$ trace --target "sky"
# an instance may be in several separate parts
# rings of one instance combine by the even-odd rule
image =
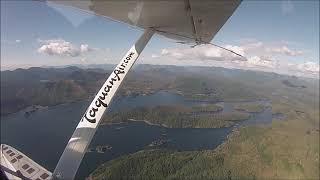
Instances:
[[[306,1],[291,0],[262,1],[244,0],[222,28],[215,36],[211,42],[233,50],[238,53],[244,55],[246,59],[240,58],[231,53],[210,45],[200,45],[193,48],[188,45],[180,44],[173,40],[157,35],[153,37],[141,55],[137,63],[142,64],[162,64],[188,66],[215,66],[273,72],[284,74],[319,78],[319,1],[306,0]],[[116,64],[143,32],[139,29],[133,28],[127,25],[71,8],[48,3],[33,1],[1,1],[1,70],[32,67],[33,66],[57,66],[77,64]]]

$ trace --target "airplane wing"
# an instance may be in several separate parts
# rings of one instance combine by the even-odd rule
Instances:
[[[53,2],[60,4],[77,8],[85,11],[91,13],[109,18],[113,20],[118,21],[137,27],[144,29],[151,28],[155,29],[156,33],[175,40],[181,41],[202,43],[206,43],[210,42],[239,5],[242,0],[229,0],[225,1],[219,0],[104,0],[77,1],[65,0],[50,0]]]

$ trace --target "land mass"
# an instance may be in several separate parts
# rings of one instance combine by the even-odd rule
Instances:
[[[267,125],[258,125],[239,128],[230,134],[227,140],[216,149],[201,151],[175,151],[163,149],[154,146],[150,149],[123,156],[107,162],[96,169],[90,176],[94,179],[250,179],[319,179],[319,79],[300,78],[272,73],[210,67],[188,67],[137,65],[130,74],[119,92],[117,97],[128,96],[145,95],[161,90],[166,90],[177,93],[188,99],[199,102],[211,104],[223,101],[236,101],[243,102],[262,99],[270,100],[273,114],[282,114],[284,117]],[[102,69],[92,68],[84,69],[76,67],[67,67],[65,68],[41,68],[19,69],[12,71],[1,71],[1,115],[12,113],[33,105],[48,106],[57,104],[91,99],[113,69]],[[231,117],[226,118],[213,115],[217,107],[189,107],[172,105],[159,107],[143,107],[135,109],[129,109],[122,112],[116,112],[108,119],[104,119],[104,123],[121,122],[126,119],[147,120],[151,123],[158,124],[164,124],[170,127],[222,127],[234,122]],[[258,112],[263,109],[258,105],[243,105],[237,109],[247,112]]]
[[[111,146],[107,145],[100,145],[93,147],[89,147],[87,150],[87,152],[91,152],[104,153],[111,150],[112,148]]]
[[[251,113],[257,113],[261,112],[265,109],[264,105],[257,103],[253,103],[249,102],[251,103],[237,103],[234,108],[237,110],[246,112]]]
[[[18,69],[11,71],[1,71],[1,115],[13,113],[28,107],[36,105],[43,106],[50,106],[77,101],[91,100],[97,91],[102,85],[112,71],[110,67],[105,69],[95,68],[82,68],[72,66],[60,68],[46,68],[34,67],[27,69]],[[167,66],[137,65],[131,72],[124,82],[122,87],[117,94],[117,97],[130,96],[147,95],[162,90],[166,90],[180,94],[185,97],[194,100],[199,100],[215,102],[227,100],[256,99],[260,97],[248,87],[242,84],[221,75],[231,70],[220,68],[207,68],[189,67]],[[239,74],[247,74],[244,71]]]
[[[296,110],[301,108],[301,103],[300,105],[275,101],[272,111],[284,113],[284,119],[275,121],[268,125],[261,125],[242,127],[232,132],[226,141],[215,149],[211,150],[193,151],[177,151],[154,147],[153,149],[144,150],[131,154],[122,156],[116,159],[107,162],[98,167],[90,176],[93,180],[98,179],[155,179],[195,179],[319,179],[319,171],[320,167],[319,162],[319,116],[312,116],[312,113],[317,113],[312,108],[302,113],[297,113]]]
[[[270,100],[273,115],[282,114],[281,120],[274,120],[271,124],[263,125],[254,125],[238,128],[229,135],[226,141],[215,149],[199,151],[179,151],[169,150],[157,147],[122,156],[116,159],[107,162],[98,167],[90,176],[93,179],[214,179],[319,179],[320,168],[319,157],[319,80],[304,79],[279,75],[273,73],[251,72],[244,72],[240,70],[228,71],[224,76],[215,71],[210,72],[203,70],[199,77],[206,75],[205,81],[197,80],[193,77],[183,76],[178,77],[173,89],[187,98],[210,102],[216,102],[220,100],[239,100],[240,104],[235,106],[236,109],[247,112],[259,112],[263,110],[263,106],[243,103],[247,100],[259,98],[265,98]],[[181,117],[176,117],[173,121]]]
[[[169,105],[165,106],[143,107],[134,108],[127,110],[110,114],[105,118],[103,120],[103,124],[122,122],[129,120],[134,121],[143,121],[149,124],[154,125],[159,125],[170,128],[213,128],[230,127],[237,121],[248,119],[250,116],[250,114],[243,112],[238,112],[238,111],[227,113],[221,113],[222,107],[212,104],[202,104],[189,107],[182,105]]]

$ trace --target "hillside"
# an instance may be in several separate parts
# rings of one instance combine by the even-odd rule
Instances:
[[[238,70],[214,69],[193,67],[187,70],[197,74],[201,68],[201,76],[206,75],[210,83],[195,83],[195,87],[183,81],[175,87],[189,98],[200,99],[189,96],[199,92],[211,98],[213,93],[204,93],[211,91],[210,84],[219,84],[215,91],[219,98],[226,100],[240,100],[255,98],[265,98],[271,100],[272,111],[274,114],[281,113],[284,117],[280,120],[273,120],[272,124],[264,125],[253,125],[239,128],[230,134],[227,140],[216,149],[204,151],[176,151],[161,149],[142,150],[136,153],[123,156],[105,163],[95,170],[90,176],[94,179],[150,179],[154,178],[161,179],[319,179],[319,171],[320,167],[319,158],[319,81],[279,75],[277,74]],[[243,104],[238,108],[246,111],[255,112],[260,111],[262,107]],[[285,79],[292,84],[284,83]],[[238,93],[240,98],[234,98]],[[222,92],[223,89],[229,89]]]
[[[111,114],[102,120],[104,124],[115,123],[123,122],[127,120],[144,121],[150,124],[159,125],[166,127],[173,128],[214,128],[229,127],[235,124],[235,122],[247,119],[250,117],[250,114],[242,112],[237,111],[228,113],[221,113],[218,111],[222,111],[222,107],[211,105],[199,105],[191,107],[180,105],[169,105],[165,106],[143,107],[134,108],[124,111]]]
[[[137,65],[130,74],[119,92],[118,97],[150,94],[160,90],[165,90],[179,94],[190,100],[200,103],[213,104],[220,101],[231,101],[237,103],[236,109],[248,112],[261,112],[262,106],[245,103],[253,100],[266,99],[271,102],[273,114],[282,114],[283,118],[266,125],[253,125],[239,128],[230,134],[227,140],[216,149],[201,151],[175,151],[163,149],[152,148],[132,154],[125,155],[107,162],[96,169],[90,176],[94,179],[226,179],[319,179],[319,84],[318,80],[301,78],[270,73],[221,68],[209,67],[187,67],[165,66]],[[39,105],[48,106],[63,103],[90,99],[108,76],[108,70],[94,68],[84,69],[73,67],[66,67],[62,68],[39,68],[21,69],[1,72],[1,115],[15,112],[32,105]],[[168,106],[140,107],[120,112],[113,112],[105,122],[121,122],[127,119],[147,120],[156,124],[163,124],[169,127],[179,128],[192,127],[224,127],[233,124],[232,117],[220,118],[199,113],[218,110],[216,106],[204,106],[184,107],[172,105]]]
[[[319,179],[319,171],[320,167],[319,158],[319,97],[316,93],[312,94],[306,94],[288,91],[285,98],[272,97],[272,109],[274,113],[283,113],[285,119],[279,120],[274,120],[270,125],[259,125],[242,127],[231,133],[226,141],[216,149],[203,151],[175,151],[163,149],[159,149],[143,150],[136,153],[123,156],[105,163],[95,170],[90,177],[93,179],[194,179]],[[308,101],[313,97],[314,101]],[[303,96],[303,100],[299,101]]]
[[[223,101],[236,101],[270,98],[270,96],[277,96],[281,97],[286,96],[285,92],[295,93],[306,92],[306,94],[314,93],[314,89],[319,87],[315,80],[306,80],[294,77],[286,76],[270,73],[210,67],[189,67],[167,66],[137,65],[125,80],[123,85],[117,96],[133,96],[153,93],[160,90],[169,90],[182,95],[187,98],[194,100],[202,100],[214,102]],[[99,69],[95,68],[83,69],[71,66],[72,67],[52,68],[39,68],[19,69],[12,71],[1,71],[1,115],[15,112],[32,105],[40,105],[47,106],[74,101],[90,99],[96,92],[104,82],[110,72],[110,66],[106,69]],[[297,86],[289,86],[284,80],[296,85]]]

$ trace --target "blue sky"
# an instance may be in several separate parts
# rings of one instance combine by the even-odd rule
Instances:
[[[197,65],[209,64],[215,66],[219,66],[261,70],[266,66],[272,71],[289,73],[297,68],[303,73],[319,74],[319,1],[277,1],[243,1],[236,11],[211,42],[243,52],[251,61],[247,63],[225,60],[231,55],[227,55],[216,62],[216,55],[204,60],[194,55],[195,51],[206,54],[216,50],[209,47],[201,47],[191,49],[185,45],[178,44],[171,40],[158,36],[154,36],[141,56],[140,63],[156,64]],[[126,25],[111,21],[105,18],[91,15],[69,8],[31,1],[1,1],[1,69],[33,66],[75,64],[86,64],[117,63],[139,36],[142,32]],[[39,50],[43,46],[54,42],[75,47],[73,54],[67,54]],[[284,68],[288,65],[287,69],[275,70],[275,65],[280,63]],[[174,56],[178,53],[188,54],[188,58]],[[81,46],[86,48],[81,51]],[[267,57],[267,61],[261,57]],[[309,72],[303,72],[305,68]]]

